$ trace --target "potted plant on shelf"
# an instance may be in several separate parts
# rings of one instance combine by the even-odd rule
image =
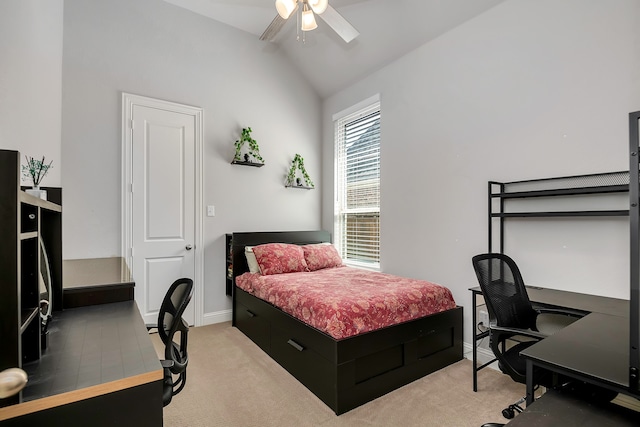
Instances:
[[[25,156],[26,161],[26,165],[22,165],[23,176],[27,179],[31,179],[33,186],[32,190],[26,189],[27,193],[46,200],[47,196],[46,191],[39,188],[42,181],[48,172],[52,167],[52,161],[46,163],[44,155],[41,160],[31,157]]]
[[[304,165],[304,161],[301,155],[295,153],[295,155],[285,181],[285,187],[297,187],[310,189],[315,187],[306,170]],[[303,176],[305,182],[304,186],[301,179],[296,177],[296,171],[299,170]]]
[[[241,137],[235,142],[235,153],[233,163],[256,163],[251,161],[251,157],[257,161],[257,164],[263,165],[264,161],[259,152],[259,146],[256,140],[251,137],[252,130],[250,126],[242,129]],[[246,142],[249,147],[247,154],[242,155],[242,148]]]

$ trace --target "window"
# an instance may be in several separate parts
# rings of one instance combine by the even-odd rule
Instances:
[[[380,260],[380,103],[378,101],[352,113],[343,115],[335,120],[336,167],[335,192],[335,243],[345,263],[364,267],[379,268]]]

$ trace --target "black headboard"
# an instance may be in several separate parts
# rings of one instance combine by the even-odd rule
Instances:
[[[298,231],[276,232],[234,232],[232,235],[232,257],[234,286],[235,284],[235,277],[249,271],[244,251],[245,246],[254,246],[266,243],[287,243],[303,245],[316,243],[331,242],[331,234],[327,231],[318,230],[314,231]]]

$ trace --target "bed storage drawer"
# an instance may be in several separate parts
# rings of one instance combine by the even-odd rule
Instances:
[[[284,312],[284,316],[276,316],[270,317],[271,325],[272,329],[277,329],[285,331],[297,340],[304,343],[305,348],[309,349],[316,353],[323,358],[335,364],[336,362],[336,341],[322,332],[299,321],[288,314]]]
[[[270,342],[269,338],[270,332],[270,326],[269,322],[265,321],[265,317],[260,311],[254,308],[250,308],[236,301],[235,318],[235,326],[240,330],[266,352],[269,353],[269,346]]]
[[[329,402],[335,398],[335,392],[330,385],[334,382],[328,379],[335,378],[335,366],[329,361],[312,349],[308,347],[307,341],[299,337],[294,333],[274,327],[271,327],[271,355],[276,361],[323,401]]]
[[[454,332],[451,327],[439,330],[433,330],[419,336],[415,341],[415,350],[417,359],[421,359],[432,355],[443,350],[445,350],[454,346]]]

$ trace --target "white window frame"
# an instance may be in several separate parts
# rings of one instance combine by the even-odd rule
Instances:
[[[343,209],[343,199],[346,199],[346,188],[343,184],[341,174],[345,173],[341,168],[339,160],[340,151],[340,146],[343,137],[342,135],[345,124],[354,121],[371,114],[377,111],[381,112],[380,99],[379,95],[375,95],[351,107],[333,115],[335,136],[334,141],[334,232],[334,243],[346,264],[351,266],[376,270],[380,269],[379,249],[380,247],[380,233],[378,233],[378,262],[364,262],[347,258],[346,249],[346,236],[343,232],[343,227],[342,220],[344,212],[351,213],[377,213],[379,222],[380,212],[380,199],[377,208]]]

